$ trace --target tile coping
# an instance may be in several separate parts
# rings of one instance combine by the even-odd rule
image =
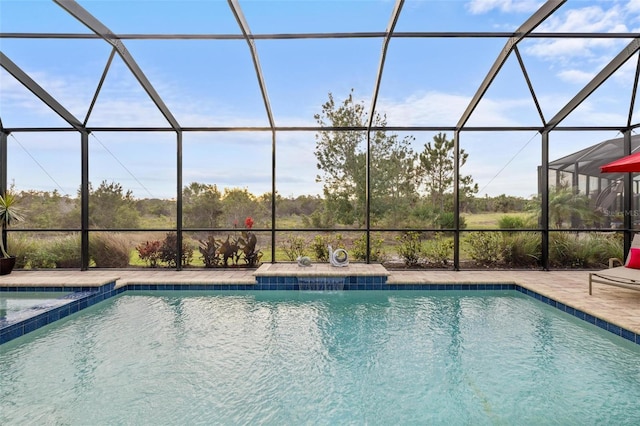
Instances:
[[[256,277],[282,276],[291,277],[329,277],[352,276],[381,276],[388,277],[392,274],[383,266],[378,264],[350,264],[344,267],[334,267],[328,264],[312,264],[309,266],[300,266],[288,264],[263,264],[252,274]]]

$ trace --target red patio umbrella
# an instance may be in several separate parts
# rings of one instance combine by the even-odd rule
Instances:
[[[639,152],[626,156],[614,161],[604,165],[600,167],[601,173],[611,173],[616,172],[620,173],[625,172],[640,172],[640,152]]]

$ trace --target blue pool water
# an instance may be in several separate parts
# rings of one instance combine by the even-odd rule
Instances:
[[[153,293],[130,292],[106,301],[0,346],[0,424],[374,424],[471,424],[475,425],[510,424],[640,424],[640,347],[517,292],[389,292],[336,292],[330,293],[265,291],[216,294],[159,292]]]

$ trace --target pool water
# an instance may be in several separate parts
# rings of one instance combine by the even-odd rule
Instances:
[[[16,292],[4,292],[0,292],[0,318],[5,317],[9,314],[33,307],[41,303],[55,299],[69,294],[69,292],[30,292],[26,291]]]
[[[373,424],[521,424],[640,424],[640,347],[517,292],[305,292],[266,292],[206,293],[128,292],[0,346],[0,424]]]

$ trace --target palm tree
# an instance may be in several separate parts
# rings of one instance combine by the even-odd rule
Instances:
[[[589,206],[589,198],[585,195],[579,193],[575,188],[564,183],[552,188],[549,192],[549,223],[556,228],[562,228],[565,223],[571,223],[575,218],[585,222],[598,220],[598,214]],[[539,195],[531,205],[529,211],[539,216],[541,207]]]

